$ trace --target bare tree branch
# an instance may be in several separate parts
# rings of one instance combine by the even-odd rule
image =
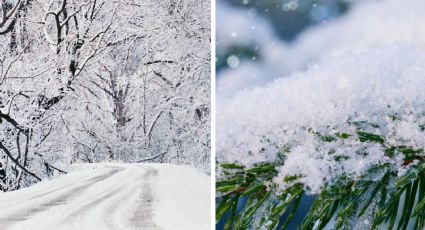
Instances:
[[[9,150],[5,147],[1,141],[0,142],[0,149],[7,155],[9,159],[11,159],[13,163],[17,166],[24,172],[28,175],[32,176],[34,178],[39,181],[41,181],[40,177],[31,172],[19,163],[12,155]]]

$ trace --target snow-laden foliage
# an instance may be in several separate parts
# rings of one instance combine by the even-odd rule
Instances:
[[[81,103],[77,111],[67,112],[67,123],[75,123],[70,132],[74,139],[79,157],[97,161],[105,159],[116,159],[133,162],[151,159],[161,162],[188,163],[207,169],[209,165],[209,113],[209,49],[208,4],[189,1],[175,5],[165,1],[157,6],[157,2],[150,3],[151,12],[140,12],[140,18],[146,18],[135,30],[141,29],[144,37],[139,41],[119,46],[100,62],[88,81],[84,80],[77,87],[84,89],[70,96],[70,103]],[[158,22],[157,17],[164,18]],[[102,153],[93,155],[93,152]]]
[[[386,156],[382,141],[388,145],[409,146],[419,149],[425,148],[425,133],[422,128],[425,123],[424,110],[425,91],[421,89],[425,81],[425,54],[409,46],[401,45],[346,53],[344,56],[326,59],[310,67],[308,71],[296,74],[290,77],[277,80],[264,87],[245,91],[218,107],[217,134],[217,154],[219,162],[238,163],[249,166],[259,162],[273,162],[280,158],[285,158],[276,182],[288,175],[300,175],[300,181],[312,192],[317,193],[323,185],[342,175],[353,177],[361,175],[372,165],[388,163],[400,166],[402,158]],[[364,141],[372,135],[376,135],[376,141]]]
[[[337,228],[355,228],[361,224],[374,228],[385,222],[392,226],[396,223],[399,229],[404,229],[408,226],[425,226],[423,217],[425,202],[422,195],[425,187],[424,175],[425,123],[425,92],[421,89],[425,82],[425,53],[413,46],[400,44],[347,52],[343,55],[327,58],[309,67],[307,71],[274,81],[263,87],[241,92],[218,107],[217,130],[217,152],[219,167],[217,190],[222,198],[216,215],[220,218],[243,197],[248,199],[242,211],[226,222],[237,229],[262,227],[266,229],[275,229],[283,213],[295,213],[303,194],[320,194],[313,204],[302,225],[302,229],[321,229],[329,224]],[[290,221],[293,214],[279,223]],[[359,223],[357,218],[363,218],[365,222]],[[399,204],[405,208],[398,212]]]
[[[165,0],[161,1],[47,0],[38,1],[28,0],[19,0],[11,2],[1,2],[0,37],[0,190],[13,190],[55,173],[64,171],[69,163],[80,162],[120,161],[127,162],[148,161],[190,164],[209,170],[209,62],[209,4],[204,2]]]
[[[244,38],[243,43],[258,49],[258,59],[241,61],[240,65],[219,73],[217,85],[218,98],[217,119],[217,154],[218,170],[217,189],[219,200],[217,211],[217,220],[226,220],[225,229],[284,229],[294,216],[304,194],[313,195],[314,199],[307,214],[297,212],[305,217],[299,229],[394,229],[423,229],[425,225],[425,160],[424,156],[425,118],[424,92],[425,74],[424,32],[422,27],[424,2],[419,0],[398,1],[394,0],[372,1],[353,1],[353,7],[344,17],[309,28],[290,44],[273,40],[272,34],[266,33],[261,36],[251,33],[252,38]],[[272,39],[263,39],[266,35]]]
[[[300,229],[321,229],[328,227],[339,229],[356,229],[375,228],[379,226],[420,229],[424,227],[424,151],[424,94],[422,88],[424,76],[423,32],[421,28],[423,1],[389,1],[364,1],[356,6],[345,17],[313,28],[303,34],[290,46],[282,42],[250,40],[250,45],[260,48],[261,61],[247,61],[234,68],[220,74],[218,82],[218,114],[217,143],[219,170],[217,188],[220,199],[217,211],[217,219],[230,212],[225,228],[242,229],[273,229],[278,226],[285,228],[296,212],[304,193],[315,194],[316,198]],[[299,70],[305,70],[274,81],[262,87],[254,88],[268,82],[283,72],[290,73]]]

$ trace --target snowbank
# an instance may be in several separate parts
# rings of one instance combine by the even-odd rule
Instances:
[[[397,165],[402,164],[398,158],[390,159],[384,155],[384,150],[380,144],[371,142],[360,142],[356,137],[326,142],[318,137],[338,133],[354,134],[359,127],[364,131],[385,137],[386,143],[396,143],[425,149],[425,133],[421,131],[420,124],[425,124],[424,112],[425,90],[425,54],[414,45],[399,44],[375,48],[359,49],[324,59],[313,65],[307,71],[273,81],[265,86],[241,92],[232,98],[219,103],[217,110],[217,154],[219,162],[236,162],[248,165],[263,161],[275,161],[279,152],[285,147],[290,148],[285,164],[281,169],[280,178],[289,175],[303,175],[301,181],[313,192],[317,192],[323,184],[343,174],[354,176],[359,175],[372,165],[386,162]],[[340,156],[337,160],[334,156]]]
[[[156,164],[152,167],[158,169],[159,173],[155,188],[158,193],[158,200],[160,200],[155,208],[155,214],[154,218],[156,223],[163,229],[178,230],[189,230],[210,229],[211,223],[210,216],[210,190],[211,186],[210,181],[210,177],[193,168],[166,164]]]

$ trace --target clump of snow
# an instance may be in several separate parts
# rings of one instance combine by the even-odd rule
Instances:
[[[310,191],[317,192],[326,183],[342,175],[355,177],[360,175],[372,165],[388,163],[400,166],[402,162],[398,157],[390,158],[385,155],[385,150],[379,142],[362,142],[355,137],[356,131],[360,130],[382,136],[388,145],[404,145],[416,148],[425,148],[425,135],[420,126],[424,122],[425,102],[425,53],[413,46],[405,44],[395,45],[349,51],[343,54],[325,58],[312,66],[305,72],[296,73],[290,77],[278,79],[265,86],[243,91],[232,98],[217,104],[217,156],[219,162],[236,162],[247,165],[265,161],[274,162],[284,147],[289,147],[285,162],[281,169],[278,180],[282,181],[286,175],[302,175],[301,180]],[[333,141],[323,141],[319,135],[333,135],[337,132],[351,134],[349,138],[338,138]]]

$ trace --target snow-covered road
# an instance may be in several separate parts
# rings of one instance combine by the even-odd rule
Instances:
[[[69,174],[50,181],[44,181],[29,188],[23,189],[18,191],[0,194],[0,230],[61,230],[86,230],[111,230],[128,229],[199,230],[210,228],[210,180],[208,176],[188,167],[163,164],[103,164],[99,165],[80,165]]]

